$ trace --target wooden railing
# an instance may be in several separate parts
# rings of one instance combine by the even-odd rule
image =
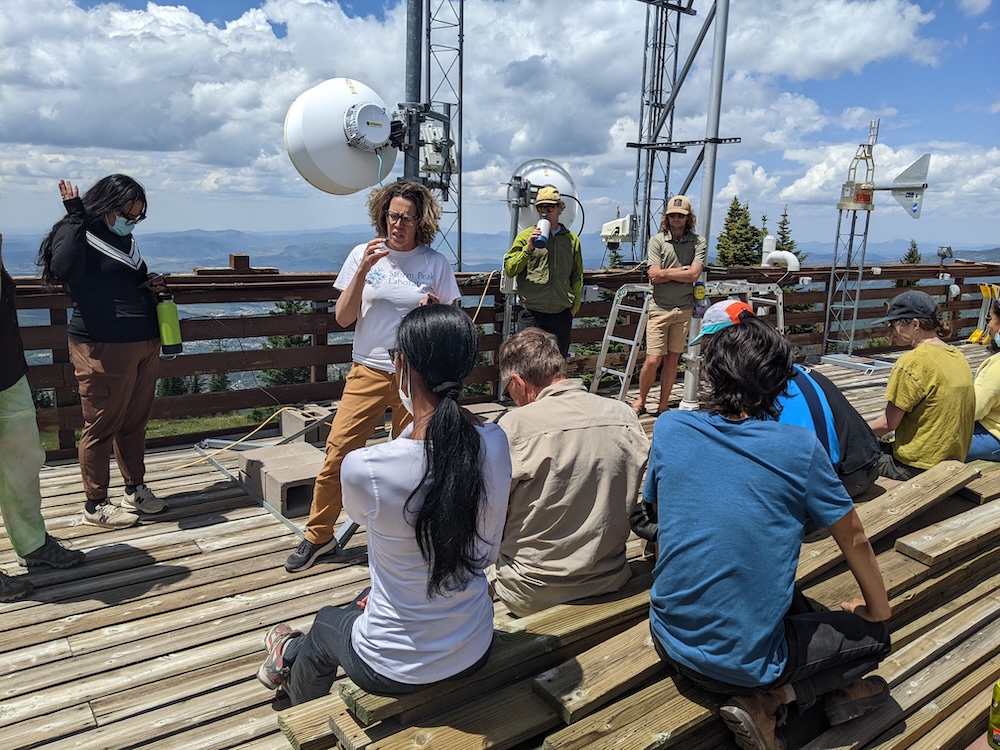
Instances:
[[[153,418],[172,419],[266,406],[338,399],[343,389],[343,380],[329,377],[331,372],[345,372],[351,360],[351,344],[333,315],[335,274],[290,274],[251,268],[247,256],[232,256],[229,269],[200,269],[189,275],[170,276],[169,284],[181,312],[181,327],[186,353],[160,363],[160,378],[252,372],[276,368],[308,367],[311,376],[308,383],[156,398]],[[29,367],[31,389],[50,389],[55,406],[37,410],[40,430],[58,432],[58,449],[49,456],[71,455],[75,444],[74,431],[83,425],[67,344],[66,323],[70,300],[59,290],[46,289],[37,278],[16,278],[19,309],[48,311],[48,325],[24,326],[21,330],[26,349],[51,352],[51,362]],[[940,280],[938,265],[883,265],[878,276],[866,269],[866,283],[860,299],[877,303],[859,310],[856,353],[885,350],[884,331],[871,331],[868,323],[882,314],[884,302],[915,281],[940,301],[940,308],[953,323],[955,340],[965,339],[976,323],[981,299],[976,281],[1000,281],[1000,264],[951,263],[945,268],[953,278]],[[499,379],[494,355],[501,341],[504,296],[499,292],[499,274],[457,274],[465,308],[481,328],[480,347],[486,363],[474,369],[468,383],[486,384],[477,400],[494,400]],[[586,353],[569,359],[569,373],[579,375],[594,372],[597,349],[604,335],[611,294],[624,283],[645,282],[644,274],[636,271],[587,271],[584,283],[602,289],[601,300],[582,305],[572,339]],[[787,336],[801,355],[820,352],[829,267],[804,267],[794,277],[812,277],[809,291],[788,291],[785,296],[785,329],[811,331]],[[731,268],[726,272],[711,270],[708,281],[744,279],[756,283],[777,283],[785,272],[772,268]],[[310,346],[276,349],[246,339],[294,335],[309,336]],[[269,315],[266,310],[277,301],[309,301],[312,311],[302,315]],[[219,340],[238,340],[237,350],[213,351],[204,343]],[[251,303],[260,309],[253,314],[223,313],[224,307]],[[618,335],[633,336],[636,320],[625,317]],[[191,314],[200,305],[218,306],[211,316]],[[882,337],[882,347],[864,348],[865,338]],[[962,296],[949,300],[948,286],[958,284]],[[197,435],[176,436],[172,442],[188,442]],[[625,353],[612,356],[612,362],[622,365]],[[776,319],[773,309],[766,316]]]

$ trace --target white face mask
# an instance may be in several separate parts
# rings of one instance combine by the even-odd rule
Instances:
[[[1000,332],[998,332],[998,333],[994,335],[993,340],[995,344],[999,349],[1000,347]]]
[[[403,406],[409,414],[413,415],[413,409],[412,392],[410,380],[410,370],[407,364],[407,390],[409,394],[403,392],[402,384],[401,382],[398,391],[401,402]]]

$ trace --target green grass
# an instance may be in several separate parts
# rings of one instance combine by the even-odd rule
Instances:
[[[147,438],[154,438],[185,434],[217,431],[221,433],[235,430],[244,429],[248,432],[259,424],[251,415],[238,412],[229,412],[213,415],[192,417],[172,420],[152,420],[148,423],[146,433]],[[46,450],[54,450],[58,448],[58,435],[54,431],[40,434],[42,446]],[[80,431],[76,430],[76,441],[79,441]],[[278,420],[274,419],[269,426],[276,425]]]

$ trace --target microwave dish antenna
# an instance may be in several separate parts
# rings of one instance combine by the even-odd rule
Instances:
[[[302,93],[292,102],[286,115],[284,133],[286,149],[295,168],[306,181],[322,191],[337,195],[348,195],[380,183],[392,170],[396,157],[394,118],[379,95],[367,85],[351,78],[335,78],[324,81]]]

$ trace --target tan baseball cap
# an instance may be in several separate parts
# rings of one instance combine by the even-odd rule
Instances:
[[[534,204],[557,203],[561,202],[561,197],[558,189],[550,184],[539,188]]]
[[[685,196],[679,195],[668,199],[667,206],[665,214],[672,214],[677,213],[685,215],[689,215],[691,212],[691,205],[690,200]]]

